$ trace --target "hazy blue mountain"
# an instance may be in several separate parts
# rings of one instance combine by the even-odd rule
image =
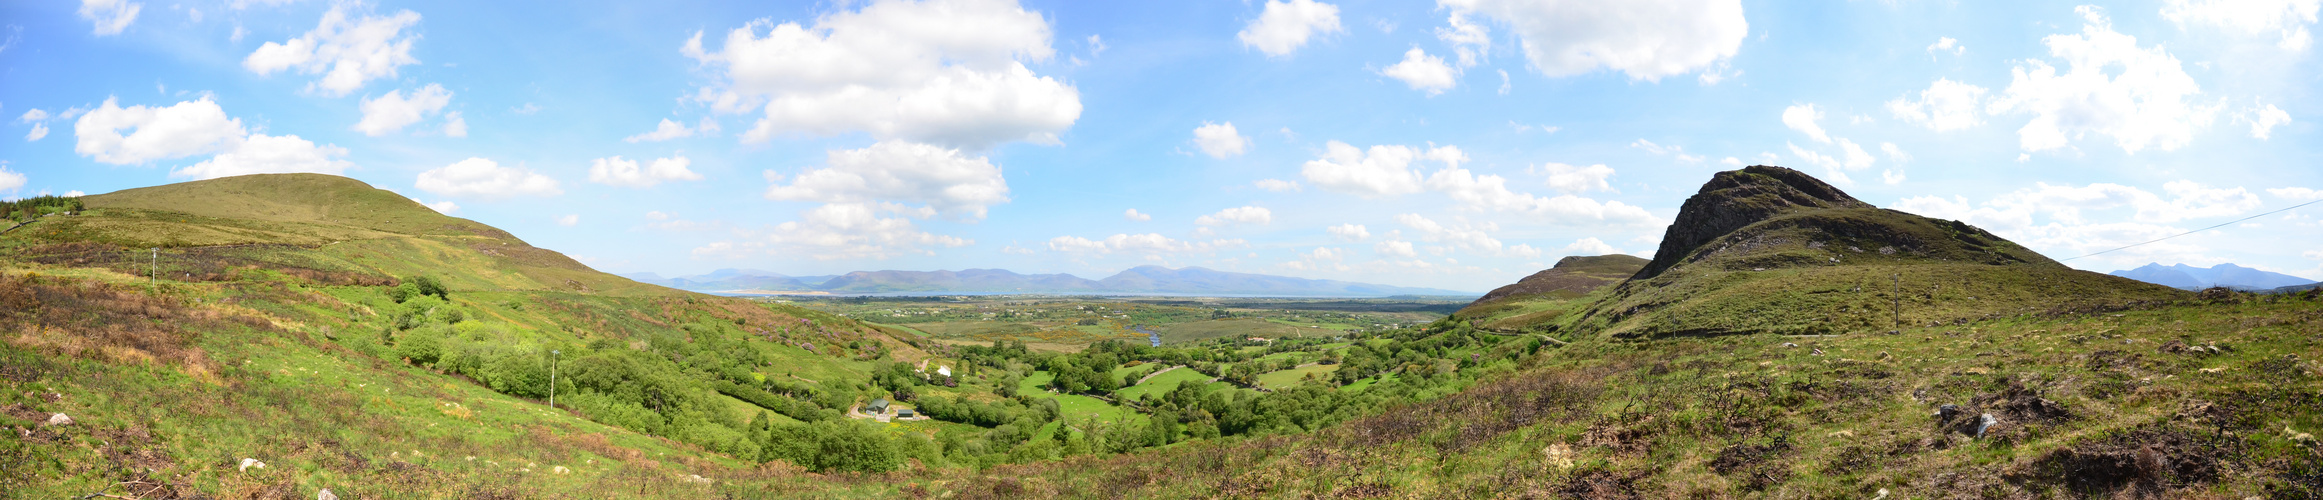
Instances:
[[[1177,269],[1148,265],[1136,267],[1098,281],[1099,288],[1108,291],[1130,293],[1161,293],[1251,295],[1348,296],[1437,295],[1472,296],[1476,293],[1438,289],[1406,287],[1218,271],[1200,267],[1189,267]]]
[[[2182,289],[2197,290],[2212,287],[2224,287],[2248,290],[2264,290],[2315,283],[2315,280],[2254,269],[2226,263],[2206,268],[2178,264],[2165,266],[2155,262],[2135,269],[2116,271],[2109,274]]]
[[[1175,269],[1150,265],[1133,268],[1101,280],[1091,280],[1067,274],[1022,274],[1000,269],[971,269],[956,271],[859,271],[843,275],[792,277],[766,271],[746,269],[723,269],[700,275],[666,278],[654,273],[631,273],[622,275],[640,282],[694,291],[817,291],[846,294],[915,292],[1006,293],[1132,293],[1372,297],[1406,295],[1472,296],[1476,293],[1438,289],[1406,287],[1218,271],[1199,267]]]
[[[817,290],[839,293],[942,292],[1001,293],[1006,292],[1084,292],[1096,290],[1094,282],[1067,274],[1049,274],[1025,275],[998,269],[970,269],[959,271],[858,271],[835,277],[813,288]]]

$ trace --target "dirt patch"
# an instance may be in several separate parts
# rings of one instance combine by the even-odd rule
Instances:
[[[2181,429],[2141,428],[2046,453],[2026,466],[2006,474],[2011,481],[2035,487],[2050,486],[2085,495],[2112,496],[2160,497],[2171,491],[2207,484],[2220,479],[2222,457],[2232,456],[2239,447],[2237,443],[2202,439],[2196,431]]]
[[[1787,481],[1793,475],[1785,458],[1793,448],[1787,436],[1777,436],[1769,442],[1761,444],[1735,444],[1722,449],[1709,465],[1713,471],[1740,481],[1742,487],[1749,491],[1762,491],[1771,486]]]

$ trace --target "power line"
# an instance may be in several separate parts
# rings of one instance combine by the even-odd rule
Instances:
[[[2230,225],[2253,219],[2323,202],[2322,199],[2308,202],[2219,224],[2157,239],[2061,260],[2060,262],[2068,261],[2112,252],[2149,244]]]

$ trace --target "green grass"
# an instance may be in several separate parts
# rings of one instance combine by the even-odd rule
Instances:
[[[1312,375],[1327,382],[1328,376],[1340,367],[1337,365],[1316,365],[1292,369],[1276,371],[1258,375],[1256,379],[1258,386],[1273,390],[1285,389],[1309,383],[1304,377]]]
[[[1186,368],[1179,368],[1156,376],[1141,384],[1121,389],[1114,393],[1121,398],[1135,399],[1150,394],[1158,395],[1174,389],[1182,382],[1195,382],[1199,383],[1208,381],[1211,377],[1194,370]]]

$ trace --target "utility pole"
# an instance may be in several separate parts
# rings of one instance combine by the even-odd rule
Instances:
[[[561,350],[552,350],[552,366],[551,393],[551,397],[550,404],[553,409],[555,406],[555,392],[556,386],[555,382],[557,374],[558,362],[558,358],[561,357]]]
[[[151,248],[152,254],[151,260],[149,264],[149,288],[154,288],[157,284],[157,274],[158,252],[158,247]]]

